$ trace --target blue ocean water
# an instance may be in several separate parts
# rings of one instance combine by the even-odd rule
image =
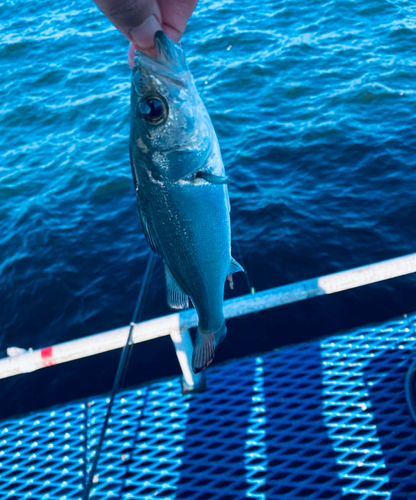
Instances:
[[[414,252],[416,248],[416,180],[415,5],[405,0],[328,0],[241,2],[200,0],[182,41],[192,73],[215,126],[229,177],[235,257],[246,267],[249,284],[259,290],[346,269]],[[149,251],[138,221],[128,155],[130,70],[126,61],[127,42],[89,0],[59,4],[50,0],[27,2],[10,0],[0,4],[0,353],[10,346],[38,348],[126,325],[131,319]],[[292,305],[228,322],[228,338],[217,352],[215,363],[416,310],[415,278],[410,276],[361,289]],[[4,402],[1,416],[110,390],[119,353],[111,353],[0,382]],[[136,346],[127,379],[127,386],[179,372],[170,339],[161,339]],[[162,264],[158,260],[143,313],[143,319],[170,313],[166,304]],[[226,290],[227,297],[248,293],[247,281],[240,272],[233,292]]]

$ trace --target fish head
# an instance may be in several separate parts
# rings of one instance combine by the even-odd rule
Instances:
[[[141,164],[145,165],[156,176],[162,176],[172,183],[191,176],[206,159],[210,152],[215,134],[208,114],[196,88],[193,78],[188,69],[184,54],[181,47],[170,40],[161,30],[155,34],[156,59],[141,52],[136,52],[132,78],[131,113],[131,134],[130,138],[133,149],[141,158]]]

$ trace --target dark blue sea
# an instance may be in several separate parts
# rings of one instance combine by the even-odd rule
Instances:
[[[415,3],[404,0],[336,0],[200,1],[182,40],[191,70],[216,129],[230,182],[234,256],[247,269],[247,280],[242,273],[235,275],[235,291],[226,290],[226,298],[246,294],[251,286],[261,290],[416,252],[416,17]],[[131,319],[150,251],[139,226],[128,155],[130,70],[127,64],[127,42],[90,1],[65,2],[16,0],[0,3],[0,355],[10,346],[39,348],[127,325]],[[228,321],[228,338],[217,350],[215,363],[387,319],[416,310],[416,281],[413,275],[355,290],[319,298]],[[0,381],[2,399],[0,418],[110,390],[118,362],[119,351]],[[169,337],[135,346],[125,385],[129,386],[180,373]],[[158,259],[141,319],[168,314],[162,264]]]

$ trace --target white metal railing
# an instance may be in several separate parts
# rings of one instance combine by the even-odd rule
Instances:
[[[416,272],[416,253],[409,255],[345,271],[303,281],[231,299],[224,302],[224,314],[226,319],[239,316],[322,295],[330,294]],[[82,358],[120,348],[124,346],[129,332],[129,326],[44,348],[26,351],[15,348],[8,348],[9,356],[0,360],[0,379],[34,371],[46,367]],[[191,389],[200,383],[201,374],[194,375],[191,368],[193,346],[188,329],[197,326],[197,315],[194,308],[136,324],[133,330],[133,344],[169,335],[173,341],[186,385]]]

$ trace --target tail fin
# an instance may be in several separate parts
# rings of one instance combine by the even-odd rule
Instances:
[[[196,337],[192,360],[192,368],[195,373],[199,373],[209,366],[213,360],[216,346],[224,340],[227,331],[225,321],[218,330],[214,332],[202,332],[198,326]]]

